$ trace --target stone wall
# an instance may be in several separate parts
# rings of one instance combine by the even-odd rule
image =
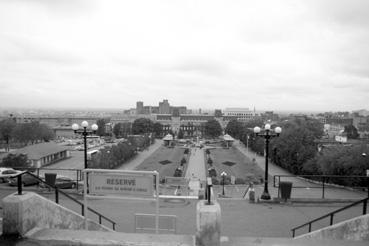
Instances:
[[[369,213],[349,220],[344,221],[322,229],[306,234],[296,237],[296,239],[300,239],[304,238],[311,239],[309,238],[320,239],[329,239],[340,240],[363,241],[369,241]]]
[[[8,196],[3,199],[3,235],[25,235],[30,230],[36,227],[42,228],[46,228],[84,230],[85,221],[83,216],[73,211],[59,205],[41,196],[31,192],[25,192],[21,195],[15,193]],[[88,221],[88,230],[106,231],[110,231],[110,229],[104,226],[89,220]]]

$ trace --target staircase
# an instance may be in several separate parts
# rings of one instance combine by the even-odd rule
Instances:
[[[327,238],[343,240],[364,240],[369,241],[369,214],[367,214],[368,209],[367,208],[369,197],[364,199],[363,199],[336,210],[320,217],[305,223],[301,225],[291,229],[292,233],[292,237],[296,237],[296,231],[304,228],[308,227],[308,233],[299,236],[298,238],[320,238],[318,239]],[[352,207],[362,205],[362,215],[345,221],[334,224],[334,216]],[[313,223],[326,219],[329,218],[329,226],[321,229],[316,230],[312,232],[312,227]]]

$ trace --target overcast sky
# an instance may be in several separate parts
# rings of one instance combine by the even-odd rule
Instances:
[[[0,107],[33,107],[124,108],[135,107],[135,102],[141,100],[146,105],[156,105],[164,99],[168,99],[171,105],[193,108],[209,108],[244,107],[268,110],[299,110],[328,111],[369,109],[369,0],[363,0],[234,0],[216,1],[186,0],[178,1],[134,0],[124,1],[100,0],[0,0]]]

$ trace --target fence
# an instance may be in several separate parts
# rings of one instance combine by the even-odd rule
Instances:
[[[310,186],[305,185],[301,186],[294,184],[293,185],[292,189],[306,188],[317,189],[322,189],[322,198],[325,199],[325,190],[327,186],[340,186],[330,181],[333,180],[350,180],[355,179],[358,181],[356,182],[365,183],[366,181],[367,187],[358,186],[352,187],[354,188],[363,190],[367,189],[368,195],[369,198],[369,177],[365,176],[350,176],[330,175],[277,175],[273,175],[273,187],[278,189],[281,182],[285,181],[289,178],[299,178],[311,184]],[[278,190],[278,197],[279,195],[279,189]]]

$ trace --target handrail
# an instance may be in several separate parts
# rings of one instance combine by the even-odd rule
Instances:
[[[322,189],[322,197],[324,200],[325,196],[325,185],[327,184],[332,185],[336,185],[333,183],[328,183],[329,178],[360,178],[366,180],[367,185],[366,190],[367,188],[368,198],[369,196],[369,176],[351,175],[352,176],[344,175],[274,175],[273,178],[273,187],[275,188],[279,188],[281,182],[281,178],[295,177],[300,178],[308,179],[307,182],[313,181],[316,182],[320,182],[322,186],[313,186],[307,187],[310,188],[317,188]],[[294,185],[293,188],[307,188],[306,186],[298,186]],[[318,178],[319,180],[310,179],[308,178]],[[365,188],[363,187],[355,187],[358,188]],[[276,181],[278,177],[278,182],[276,182]],[[278,186],[275,185],[278,184]]]
[[[60,193],[67,197],[78,204],[81,205],[81,215],[84,216],[84,204],[68,194],[57,187],[56,186],[52,186],[44,181],[38,176],[32,173],[27,171],[24,171],[20,173],[13,176],[11,177],[13,178],[17,178],[18,190],[18,195],[22,195],[22,175],[26,174],[26,173],[37,179],[39,181],[46,185],[46,186],[54,189],[55,191],[55,201],[58,205],[59,203],[59,193]],[[99,217],[99,224],[102,224],[102,219],[104,219],[112,224],[112,227],[114,231],[115,229],[116,222],[110,219],[93,209],[89,207],[87,209],[95,214]]]
[[[357,201],[342,208],[336,210],[320,217],[303,224],[292,229],[291,228],[292,233],[292,237],[295,237],[295,231],[306,226],[309,226],[309,232],[311,232],[311,227],[312,223],[316,222],[325,218],[330,217],[330,225],[333,225],[333,218],[335,214],[342,211],[357,205],[363,203],[363,214],[364,216],[367,212],[367,206],[369,198],[368,196],[367,198]]]

